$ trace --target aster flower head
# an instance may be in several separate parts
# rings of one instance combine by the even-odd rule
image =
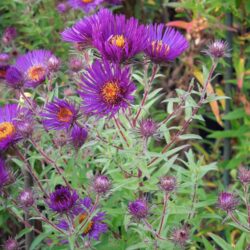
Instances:
[[[76,124],[72,129],[70,133],[70,139],[71,143],[74,147],[77,150],[81,148],[81,147],[85,142],[87,138],[88,134],[87,130],[84,128],[77,126]]]
[[[231,212],[231,211],[235,210],[238,204],[238,201],[233,193],[225,192],[221,192],[218,197],[218,207],[227,212]]]
[[[31,207],[34,203],[34,198],[32,190],[28,189],[24,190],[19,194],[18,199],[19,203],[23,208],[27,208]]]
[[[114,15],[110,17],[109,16],[102,18],[100,17],[101,21],[99,25],[93,32],[93,36],[94,40],[93,42],[94,46],[98,49],[101,55],[108,60],[118,63],[120,63],[130,59],[145,49],[147,37],[147,31],[144,26],[139,24],[138,20],[134,18],[126,19],[125,15]]]
[[[70,101],[58,99],[57,98],[52,102],[48,103],[43,112],[41,113],[42,121],[44,125],[47,129],[57,130],[68,129],[72,127],[75,123],[79,115],[79,111],[74,104],[69,102]]]
[[[3,161],[0,157],[0,190],[9,184],[10,184],[12,177],[10,172],[7,168],[5,164],[4,159]]]
[[[146,55],[154,62],[157,63],[162,63],[172,61],[186,50],[189,46],[187,41],[183,35],[174,29],[167,27],[166,29],[164,24],[154,24],[148,26],[149,34],[147,44],[147,46],[145,50]]]
[[[158,125],[154,120],[150,118],[145,118],[147,119],[143,119],[139,122],[139,126],[138,131],[140,134],[142,138],[148,139],[148,138],[153,136],[157,136],[158,132]]]
[[[91,209],[93,209],[93,205],[92,201],[89,197],[85,197],[85,198],[81,200],[77,210],[76,208],[73,218],[74,222],[72,226],[78,230],[82,229],[81,230],[82,237],[87,237],[90,239],[99,240],[100,236],[108,230],[107,226],[105,222],[104,223],[105,217],[105,213],[101,212],[98,212],[95,216],[91,217],[90,214]],[[62,229],[67,231],[71,228],[67,221],[63,220],[61,220],[57,226]]]
[[[100,22],[100,20],[106,19],[110,19],[112,16],[112,12],[111,12],[107,9],[103,9],[98,12],[98,13],[91,16],[90,17],[86,17],[77,22],[70,28],[65,29],[61,34],[62,40],[68,42],[76,44],[80,47],[84,48],[91,47],[93,44],[93,31],[96,29]]]
[[[7,71],[6,70],[6,75],[5,77],[7,86],[8,86],[15,89],[20,89],[24,84],[24,78],[22,73],[15,67],[9,67]]]
[[[240,167],[238,171],[238,177],[241,183],[245,184],[249,184],[250,182],[250,169],[248,169],[244,167]]]
[[[77,204],[79,197],[76,191],[75,190],[71,190],[67,187],[61,186],[58,188],[53,192],[49,195],[49,199],[47,202],[50,208],[54,211],[58,213],[71,213],[74,209],[74,208]]]
[[[188,226],[182,226],[184,227],[176,228],[174,229],[171,236],[172,241],[176,244],[181,246],[185,246],[189,238],[189,231],[187,227]]]
[[[17,104],[8,104],[0,108],[0,150],[4,150],[8,148],[9,146],[13,145],[21,139],[20,135],[17,132],[15,122],[18,115],[21,110],[21,108],[19,108]]]
[[[3,245],[3,249],[6,250],[18,250],[19,248],[19,244],[16,239],[10,237]]]
[[[76,9],[80,9],[87,13],[96,8],[100,4],[104,1],[102,0],[68,0],[69,5],[73,8]]]
[[[159,184],[160,188],[166,192],[169,192],[167,193],[174,191],[176,188],[176,178],[173,176],[165,176],[161,178],[160,177],[160,182]]]
[[[136,88],[132,82],[130,78],[130,71],[128,67],[121,69],[119,65],[113,64],[106,61],[95,61],[92,65],[82,77],[82,81],[81,88],[79,93],[83,100],[83,108],[86,113],[90,115],[96,115],[100,117],[105,116],[113,117],[117,113],[121,110],[125,110],[128,106],[134,99],[132,94]]]
[[[111,186],[111,182],[107,176],[103,175],[97,175],[94,179],[93,184],[93,188],[96,193],[104,195],[105,194],[110,190]]]
[[[16,37],[17,35],[16,28],[14,27],[7,27],[4,32],[2,38],[3,43],[8,44],[12,42]]]
[[[137,219],[145,219],[148,215],[149,211],[149,208],[147,202],[143,199],[138,199],[134,201],[129,203],[128,208],[129,211],[131,215]]]
[[[51,58],[52,54],[50,51],[46,50],[34,50],[18,57],[14,66],[15,68],[21,72],[22,72],[25,82],[25,87],[30,87],[34,88],[36,87],[43,82],[44,82],[49,72],[48,66],[48,62],[49,58]]]
[[[208,55],[212,58],[215,59],[219,59],[225,57],[230,57],[230,55],[229,50],[230,52],[229,46],[227,42],[222,40],[215,40],[209,44],[207,49],[203,51],[205,52],[204,53]]]

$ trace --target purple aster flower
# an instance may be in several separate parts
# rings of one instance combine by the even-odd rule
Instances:
[[[91,10],[96,8],[97,6],[103,2],[103,0],[68,0],[68,2],[72,7],[72,8],[76,9],[80,9],[85,11],[86,12],[92,11]]]
[[[222,40],[215,40],[209,44],[207,49],[203,51],[206,54],[215,59],[218,59],[224,57],[229,57],[230,55],[229,50],[229,46],[227,42]]]
[[[69,7],[68,3],[64,2],[66,3],[59,3],[56,8],[57,8],[57,11],[62,14],[66,13],[69,9]]]
[[[176,189],[176,178],[173,176],[165,176],[161,178],[160,177],[160,182],[159,184],[160,188],[166,192],[171,192]]]
[[[83,74],[81,89],[79,93],[83,100],[83,108],[87,114],[91,115],[95,115],[102,116],[106,115],[110,117],[114,116],[120,109],[125,110],[128,106],[134,99],[132,95],[136,88],[130,78],[130,71],[128,67],[121,69],[119,65],[113,64],[106,61],[95,61],[90,68],[87,69],[87,73]]]
[[[9,184],[10,184],[12,177],[10,171],[9,172],[5,164],[4,159],[3,161],[0,157],[0,190],[2,189]]]
[[[14,144],[19,140],[21,139],[20,135],[17,132],[16,125],[15,123],[18,116],[21,111],[17,104],[8,104],[3,107],[0,108],[0,150],[4,150],[8,148],[9,146]]]
[[[9,65],[0,65],[0,79],[6,79],[6,74],[9,67]]]
[[[14,27],[7,27],[4,32],[2,38],[3,43],[8,44],[12,42],[16,37],[17,35],[16,28]]]
[[[78,116],[79,111],[74,104],[67,101],[68,100],[64,100],[58,99],[57,98],[52,102],[48,103],[43,112],[41,113],[42,121],[44,125],[47,129],[60,130],[64,129],[68,129],[73,126],[77,119],[79,115]]]
[[[6,53],[0,53],[0,65],[6,65],[8,62],[10,58],[10,56]]]
[[[93,45],[93,32],[97,27],[99,23],[99,20],[107,19],[111,19],[112,15],[112,13],[107,9],[102,9],[96,14],[89,17],[84,18],[77,22],[70,28],[65,29],[61,34],[62,40],[67,42],[74,43],[78,44],[79,47],[85,48],[89,47]]]
[[[110,4],[118,5],[122,3],[122,0],[106,0],[104,1]]]
[[[81,147],[85,142],[87,138],[88,134],[87,130],[83,128],[76,125],[72,128],[72,129],[70,133],[70,139],[71,143],[74,147],[77,150],[81,148]]]
[[[79,208],[75,211],[73,219],[74,223],[73,227],[79,229],[81,228],[82,230],[81,232],[83,237],[87,237],[90,239],[99,240],[100,236],[108,230],[106,223],[104,223],[105,217],[105,213],[101,212],[99,212],[94,216],[90,219],[90,212],[93,208],[93,204],[91,198],[87,197],[82,200],[81,200]],[[62,229],[67,230],[65,231],[69,230],[69,225],[67,221],[63,220],[61,220],[57,226]],[[82,224],[84,226],[82,229]]]
[[[6,250],[16,250],[20,249],[19,246],[19,244],[16,239],[10,237],[3,245],[3,249]]]
[[[231,211],[235,210],[238,204],[238,201],[233,193],[226,192],[222,192],[219,194],[218,201],[218,207],[227,212],[231,212]]]
[[[129,203],[128,207],[130,214],[134,217],[138,219],[144,219],[148,216],[149,210],[149,209],[148,205],[146,201],[142,199],[138,199],[134,201]]]
[[[93,36],[94,40],[93,42],[94,46],[98,49],[103,57],[113,62],[120,63],[132,58],[137,54],[144,50],[146,46],[147,36],[147,30],[144,25],[139,25],[139,21],[134,18],[126,19],[125,15],[114,15],[110,17],[108,16],[103,18],[100,16],[101,21],[99,25],[93,32]]]
[[[147,46],[145,50],[146,55],[148,55],[150,59],[154,62],[158,63],[171,61],[173,60],[185,51],[188,47],[189,46],[187,41],[183,35],[174,29],[167,27],[165,30],[165,25],[163,24],[156,24],[154,25],[149,25],[148,30],[149,28],[149,37],[147,42]]]
[[[25,87],[33,87],[33,88],[44,82],[49,72],[48,65],[48,60],[51,58],[52,54],[50,51],[44,50],[34,50],[29,52],[24,55],[18,57],[14,66],[18,71],[22,72],[25,82]]]
[[[15,89],[19,89],[23,87],[24,83],[24,78],[22,73],[16,68],[11,66],[11,68],[10,66],[6,72],[6,73],[5,77],[7,86],[8,86]]]
[[[250,169],[248,169],[244,167],[240,167],[238,171],[238,179],[239,179],[241,183],[245,184],[249,184],[250,182]]]
[[[108,177],[104,175],[97,175],[94,179],[93,184],[93,188],[96,193],[101,194],[105,194],[109,191],[111,187],[111,183]]]
[[[50,194],[49,199],[47,202],[50,208],[54,211],[60,213],[71,213],[76,205],[79,198],[79,197],[75,190],[71,190],[67,187],[61,186],[60,187],[56,189],[53,193]]]

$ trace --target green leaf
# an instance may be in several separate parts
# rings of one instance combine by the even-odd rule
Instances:
[[[233,250],[232,246],[225,241],[225,240],[218,236],[212,233],[209,233],[209,235],[217,244],[218,245],[224,250]]]

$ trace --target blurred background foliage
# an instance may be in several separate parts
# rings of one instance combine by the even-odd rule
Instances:
[[[231,45],[231,58],[219,65],[217,69],[218,73],[209,87],[209,91],[220,96],[228,95],[231,99],[214,101],[201,110],[205,121],[193,123],[191,129],[203,137],[202,141],[191,142],[197,158],[203,155],[207,164],[215,161],[219,162],[219,172],[213,172],[207,175],[204,188],[208,193],[213,192],[213,200],[225,184],[229,190],[237,190],[238,186],[236,171],[241,166],[249,166],[250,160],[250,48],[250,0],[182,0],[178,1],[156,0],[125,0],[121,6],[110,6],[114,11],[124,13],[128,16],[134,16],[144,23],[162,22],[169,26],[180,29],[186,36],[190,43],[190,48],[181,59],[162,67],[160,72],[163,76],[158,81],[156,88],[163,88],[163,99],[173,97],[176,88],[181,88],[187,90],[190,79],[193,77],[202,84],[202,64],[210,66],[210,60],[200,53],[213,39],[226,39],[232,37],[233,41]],[[14,43],[8,47],[1,47],[1,52],[9,52],[14,58],[28,50],[43,48],[50,49],[65,63],[69,59],[70,47],[67,43],[62,42],[60,38],[60,32],[85,15],[81,11],[70,10],[66,15],[58,13],[56,7],[60,1],[48,0],[0,0],[0,35],[8,25],[16,27],[18,35]],[[214,249],[208,241],[200,236],[206,235],[212,238],[218,245],[219,249],[230,249],[242,240],[240,230],[226,226],[211,216],[206,225],[207,230],[196,233],[197,241],[202,239],[206,249]],[[1,232],[6,233],[12,228],[13,220],[8,219],[6,212],[1,212],[0,221],[2,226],[8,221],[8,227],[1,226]],[[159,120],[163,118],[165,106],[159,102],[151,111]],[[0,102],[4,103],[8,95],[0,85]],[[220,238],[216,238],[212,232],[219,234],[230,243],[230,247]],[[227,15],[232,15],[232,25],[228,25],[226,21]],[[232,72],[229,80],[226,75],[228,68]],[[239,243],[238,247],[232,248],[242,250],[244,245]],[[211,215],[217,212],[211,208],[208,208]],[[225,157],[225,150],[229,149],[230,155]],[[150,145],[156,149],[159,145]]]

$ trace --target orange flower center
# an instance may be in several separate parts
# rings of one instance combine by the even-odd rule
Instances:
[[[93,2],[93,0],[82,0],[83,3],[89,3]]]
[[[38,66],[33,66],[28,69],[28,75],[29,79],[30,79],[34,81],[38,81],[44,77],[46,72],[45,68],[43,66],[37,65]]]
[[[157,41],[154,41],[151,43],[153,51],[154,52],[158,53],[162,51],[164,51],[164,54],[167,55],[170,49],[170,47],[166,44],[164,44],[161,40],[159,41],[155,40]]]
[[[93,227],[94,223],[93,221],[90,221],[85,225],[83,233],[85,235],[89,233]],[[79,224],[82,224],[86,219],[88,215],[86,214],[88,213],[84,213],[80,215],[78,220]]]
[[[126,44],[126,40],[124,36],[122,35],[115,35],[110,38],[110,42],[111,44],[120,48],[124,48],[125,44]]]
[[[116,82],[107,82],[103,87],[101,91],[101,93],[105,101],[110,104],[115,104],[118,99],[119,95],[121,91],[120,88]]]
[[[64,122],[69,122],[71,119],[73,115],[72,111],[70,109],[63,107],[62,106],[59,110],[59,111],[57,115],[59,121]]]
[[[0,141],[1,141],[8,137],[9,136],[14,134],[15,133],[15,129],[14,125],[10,122],[2,122],[4,123],[0,123]]]

